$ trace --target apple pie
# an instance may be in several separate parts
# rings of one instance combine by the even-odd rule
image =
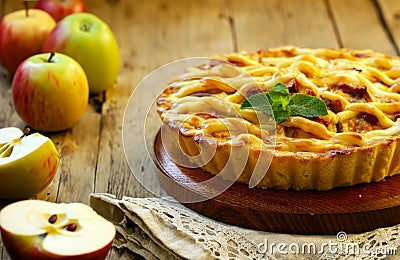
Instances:
[[[193,164],[212,174],[260,188],[267,188],[303,190],[328,190],[333,188],[380,181],[387,177],[400,173],[400,57],[394,57],[368,50],[333,49],[321,48],[314,49],[286,46],[262,50],[256,53],[238,52],[215,56],[206,64],[190,67],[175,78],[158,97],[157,108],[164,127],[177,133],[170,137],[179,141],[179,147]],[[284,85],[291,97],[298,94],[317,99],[325,104],[326,112],[319,115],[307,114],[308,108],[295,108],[306,115],[278,111],[291,103],[284,101],[277,106],[272,103],[271,116],[254,108],[243,109],[243,103],[255,95],[271,96],[270,91],[279,84]],[[286,115],[285,120],[276,121],[280,114]],[[267,98],[265,108],[271,100]]]

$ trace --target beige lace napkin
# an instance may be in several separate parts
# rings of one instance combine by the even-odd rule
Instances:
[[[114,223],[117,229],[117,236],[114,242],[114,246],[140,255],[147,259],[286,259],[400,259],[400,225],[384,228],[361,234],[349,234],[341,233],[336,236],[307,236],[280,234],[251,230],[229,225],[212,220],[196,213],[178,203],[171,198],[133,198],[125,197],[119,200],[110,194],[99,193],[90,195],[90,205],[100,214]]]

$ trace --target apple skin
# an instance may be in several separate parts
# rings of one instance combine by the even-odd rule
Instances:
[[[43,44],[42,52],[50,52],[50,51],[63,53],[75,59],[84,69],[88,79],[90,92],[92,94],[96,94],[101,92],[112,86],[116,80],[120,70],[121,63],[118,44],[111,30],[107,24],[95,15],[90,13],[76,13],[68,16],[61,20],[50,33]]]
[[[8,253],[12,259],[24,259],[24,257],[28,256],[32,259],[39,259],[41,250],[40,245],[40,239],[36,236],[16,236],[0,227],[1,235],[3,243],[6,248]]]
[[[11,161],[6,164],[1,164],[1,162],[5,159],[0,157],[0,199],[6,199],[11,200],[28,198],[36,195],[47,187],[54,178],[57,172],[60,161],[58,152],[52,141],[50,139],[34,151],[21,158]],[[39,135],[38,133],[34,133],[32,137]]]
[[[42,249],[41,245],[43,238],[42,236],[17,236],[7,231],[0,227],[2,240],[5,247],[8,253],[12,259],[19,260],[19,259],[23,260],[27,259],[46,260],[56,259],[69,260],[76,260],[80,259],[85,260],[98,260],[106,258],[111,247],[113,241],[103,247],[95,252],[77,256],[72,255],[70,256],[63,256],[52,254]]]
[[[21,62],[32,55],[40,53],[44,41],[49,33],[56,25],[56,23],[52,17],[47,13],[41,10],[33,9],[28,9],[29,16],[26,18],[26,10],[20,10],[6,14],[0,21],[0,63],[12,76],[16,69]]]
[[[51,15],[54,19],[57,22],[69,15],[75,13],[83,12],[87,12],[87,8],[86,5],[83,0],[39,0],[34,8],[39,9],[45,11]]]
[[[32,56],[23,62],[17,69],[12,82],[12,93],[14,106],[21,119],[27,123],[31,128],[45,132],[53,132],[62,131],[73,127],[79,121],[85,110],[88,104],[89,94],[89,90],[87,78],[83,69],[76,61],[64,54],[56,53],[50,62],[48,62],[50,54],[46,53]]]
[[[39,148],[41,150],[33,153],[24,158],[25,162],[21,160],[12,162],[8,165],[0,166],[0,177],[1,181],[0,186],[0,198],[11,200],[28,198],[36,195],[47,187],[48,187],[51,182],[54,178],[58,168],[60,160],[57,152],[54,147],[49,144]],[[33,162],[35,163],[28,163]]]

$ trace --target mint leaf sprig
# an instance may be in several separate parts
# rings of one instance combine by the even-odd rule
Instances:
[[[262,93],[253,95],[243,101],[241,105],[240,109],[251,109],[258,110],[266,114],[273,114],[276,123],[280,124],[288,120],[290,116],[299,116],[307,118],[312,118],[327,115],[328,113],[326,105],[321,99],[310,95],[298,93],[291,95],[286,85],[282,83],[278,83],[273,87],[272,87],[268,93]]]

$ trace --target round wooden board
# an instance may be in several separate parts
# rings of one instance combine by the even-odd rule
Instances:
[[[181,167],[175,164],[168,156],[162,145],[160,135],[157,135],[154,146],[157,166],[160,170],[159,179],[165,190],[179,201],[187,201],[192,197],[202,195],[210,199],[193,203],[181,203],[189,208],[207,217],[229,224],[252,229],[282,233],[299,234],[337,234],[340,230],[349,233],[359,233],[382,227],[392,226],[400,223],[400,175],[393,176],[381,182],[334,189],[327,191],[294,191],[250,188],[246,185],[236,183],[220,195],[210,198],[208,191],[214,187],[198,185],[214,176],[198,168],[192,169]]]

